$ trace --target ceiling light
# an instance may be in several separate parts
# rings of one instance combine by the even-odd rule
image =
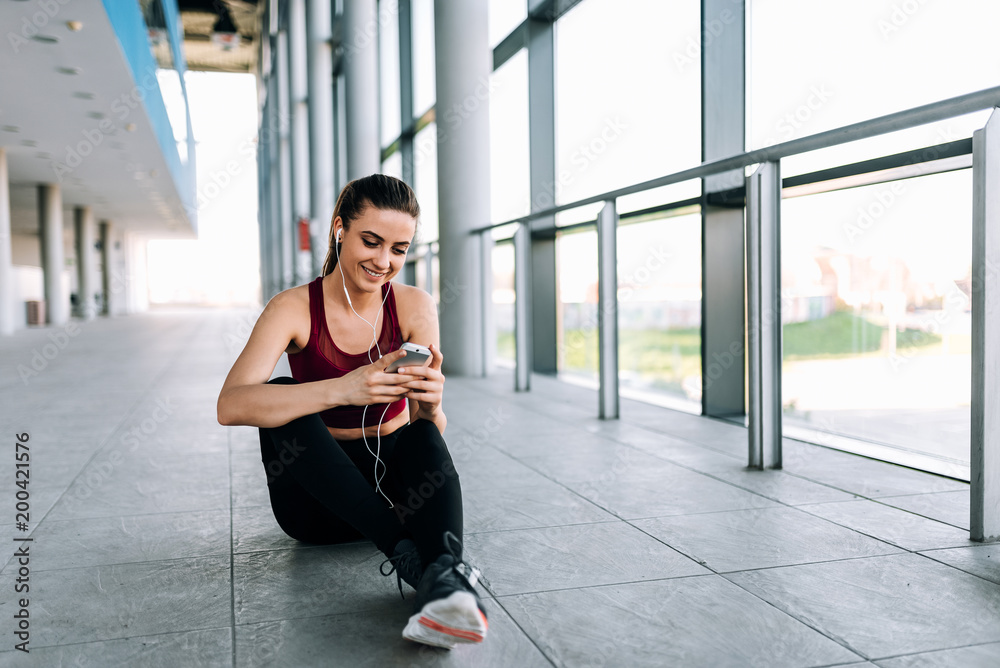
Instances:
[[[72,20],[66,23],[67,27],[70,31],[77,32],[83,29],[83,23],[80,21]]]
[[[31,37],[32,40],[36,41],[41,43],[52,44],[58,43],[59,40],[55,37],[41,34],[36,34]]]
[[[15,133],[20,132],[20,127],[15,125],[5,125],[1,128],[6,132]]]
[[[23,140],[19,143],[24,146],[29,147],[36,147],[37,145],[37,141],[33,140]]]
[[[100,112],[91,112],[87,112],[87,117],[98,120],[104,119],[106,115]]]
[[[84,92],[75,92],[71,95],[75,98],[89,100],[94,99],[95,95],[89,92]]]
[[[52,159],[52,154],[47,152],[42,151],[44,152],[39,152],[35,155],[41,159]]]
[[[223,51],[229,51],[240,45],[240,35],[227,6],[223,5],[219,10],[218,14],[218,18],[213,26],[211,39],[213,44],[222,48]]]
[[[127,123],[124,127],[126,131],[130,132],[134,132],[137,128],[136,124],[134,123]]]
[[[71,75],[78,75],[83,71],[77,67],[57,67],[56,71],[62,74]]]

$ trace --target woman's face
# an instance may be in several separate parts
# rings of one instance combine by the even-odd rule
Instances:
[[[349,230],[343,230],[343,241],[338,262],[346,280],[352,282],[362,291],[373,292],[379,290],[382,284],[392,279],[403,267],[407,252],[415,232],[416,220],[404,212],[379,209],[373,206],[367,206],[358,218],[351,223]],[[339,218],[333,222],[338,229],[342,222]]]

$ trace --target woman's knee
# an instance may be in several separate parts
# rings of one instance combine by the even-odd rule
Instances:
[[[451,456],[443,437],[438,428],[433,422],[421,419],[414,422],[405,427],[405,431],[397,441],[393,453],[404,466],[411,467],[424,467],[429,465],[444,472],[450,477],[457,475]]]

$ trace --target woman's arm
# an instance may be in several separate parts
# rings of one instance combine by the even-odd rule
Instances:
[[[295,304],[299,297],[290,291],[284,291],[271,299],[259,317],[243,350],[230,371],[220,392],[217,405],[218,421],[224,425],[244,425],[262,427],[272,427],[282,425],[298,417],[330,408],[340,401],[336,385],[325,381],[292,385],[270,385],[266,384],[280,356],[294,338],[297,320],[296,311],[301,309],[301,304]]]
[[[294,339],[296,327],[308,313],[308,306],[301,303],[301,297],[288,289],[271,299],[258,319],[244,349],[234,364],[220,392],[217,405],[218,421],[224,425],[243,425],[261,427],[273,427],[285,424],[296,418],[342,405],[364,405],[393,402],[408,391],[402,384],[405,379],[383,372],[386,366],[406,353],[399,351],[388,354],[373,364],[361,367],[340,378],[288,385],[266,384],[278,358]]]
[[[408,375],[412,380],[402,385],[411,391],[407,394],[411,422],[423,418],[435,423],[442,435],[447,425],[447,418],[442,407],[444,376],[441,370],[443,356],[440,351],[440,334],[437,307],[432,297],[428,293],[412,286],[404,297],[408,301],[406,329],[409,335],[409,341],[431,347],[432,359],[428,365],[419,367],[404,367],[399,370],[401,374]]]

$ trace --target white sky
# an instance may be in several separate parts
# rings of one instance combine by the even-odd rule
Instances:
[[[750,0],[748,147],[758,147],[1000,84],[1000,55],[994,33],[1000,22],[1000,1],[979,0]],[[700,122],[698,2],[691,0],[585,0],[556,23],[556,148],[559,182],[548,194],[566,202],[695,165],[700,161]],[[187,79],[197,147],[199,194],[214,193],[212,176],[226,172],[226,161],[237,160],[240,173],[200,210],[199,242],[151,242],[149,254],[151,300],[255,302],[259,291],[254,152],[244,150],[256,134],[256,99],[253,76],[190,72]],[[971,180],[967,172],[910,180],[862,237],[852,239],[844,230],[884,193],[885,185],[785,201],[783,208],[783,252],[808,255],[821,245],[865,255],[876,254],[903,256],[918,280],[957,278],[969,261]],[[491,111],[492,218],[499,222],[528,210],[526,55],[522,52],[492,76]],[[782,161],[784,175],[970,136],[987,116],[979,114]],[[696,255],[683,250],[696,239],[687,221],[646,226],[639,244],[620,245],[622,266],[640,266],[651,257],[649,248],[672,248],[678,260],[660,271],[658,280],[680,285],[698,281]],[[562,285],[589,284],[597,254],[589,237],[560,241]],[[414,185],[429,219],[437,209],[432,145],[422,149]],[[490,0],[490,41],[495,43],[525,15],[518,0]],[[698,194],[694,181],[664,193],[632,197],[621,210]],[[429,15],[429,0],[420,0],[415,10],[419,24]],[[434,73],[416,73],[422,91]],[[425,219],[423,232],[432,237],[437,226]],[[424,47],[417,68],[429,69]],[[592,218],[595,208],[574,217]]]
[[[255,78],[248,74],[188,72],[186,78],[196,150],[199,207],[198,240],[156,240],[148,243],[149,290],[151,302],[186,302],[220,304],[257,304],[260,298],[257,204],[256,148],[257,123]]]

